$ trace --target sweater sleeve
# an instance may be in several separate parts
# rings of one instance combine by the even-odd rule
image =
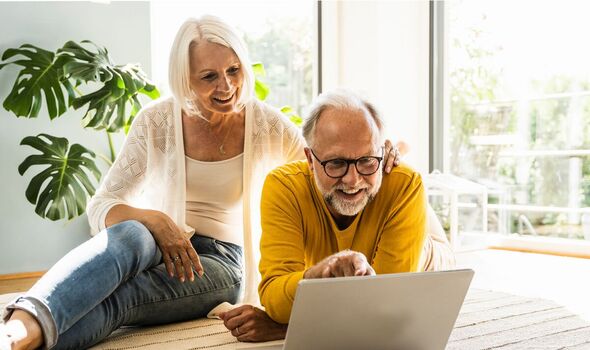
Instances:
[[[427,206],[427,222],[426,229],[427,235],[423,247],[422,255],[420,261],[419,267],[421,271],[436,271],[453,269],[455,266],[455,258],[453,250],[440,223],[436,214],[430,205]]]
[[[95,194],[89,202],[86,208],[92,235],[94,235],[106,228],[105,221],[107,214],[112,207],[119,204],[130,204],[131,199],[135,197],[141,190],[146,177],[147,159],[147,147],[146,143],[147,135],[147,128],[146,113],[143,109],[135,118],[130,129],[123,146],[110,169]]]
[[[259,264],[262,280],[259,286],[259,293],[261,302],[269,316],[278,323],[288,323],[298,283],[302,279],[305,268],[304,251],[304,240],[302,226],[301,211],[296,197],[290,188],[273,172],[266,179],[262,192],[261,215],[262,230],[261,245],[261,259]]]
[[[425,235],[426,217],[426,198],[420,175],[414,172],[410,181],[406,181],[402,188],[395,189],[394,204],[381,234],[371,263],[377,274],[417,271]]]

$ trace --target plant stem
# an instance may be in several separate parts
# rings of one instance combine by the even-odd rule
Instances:
[[[113,163],[108,157],[101,153],[97,152],[97,156],[101,159],[110,167],[111,167]]]
[[[113,142],[112,137],[110,132],[106,131],[108,139],[110,154],[111,163],[114,162],[116,157]]]

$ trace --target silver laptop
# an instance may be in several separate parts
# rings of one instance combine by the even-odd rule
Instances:
[[[389,349],[412,350],[437,350],[445,348],[474,273],[472,269],[434,272],[387,274],[372,276],[303,280],[299,282],[286,336],[283,344],[277,342],[253,344],[244,344],[243,348],[297,350],[306,349]]]

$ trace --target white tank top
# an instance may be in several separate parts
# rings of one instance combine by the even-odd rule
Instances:
[[[232,158],[222,161],[206,162],[192,159],[186,156],[186,223],[195,229],[197,234],[236,244],[243,245],[243,225],[242,204],[243,182],[243,153]]]

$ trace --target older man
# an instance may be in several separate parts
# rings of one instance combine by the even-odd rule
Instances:
[[[274,339],[283,337],[290,314],[298,282],[302,279],[342,276],[355,276],[449,268],[454,260],[449,246],[433,214],[429,213],[420,175],[403,163],[387,175],[383,175],[381,163],[383,158],[382,140],[383,122],[373,106],[350,92],[337,91],[319,95],[303,127],[303,133],[308,146],[305,150],[307,160],[287,164],[276,169],[268,175],[263,190],[261,207],[262,229],[260,271],[263,279],[259,286],[260,299],[267,312],[250,306],[242,307],[223,315],[226,325],[239,340],[253,341]],[[428,220],[435,224],[427,229]]]

